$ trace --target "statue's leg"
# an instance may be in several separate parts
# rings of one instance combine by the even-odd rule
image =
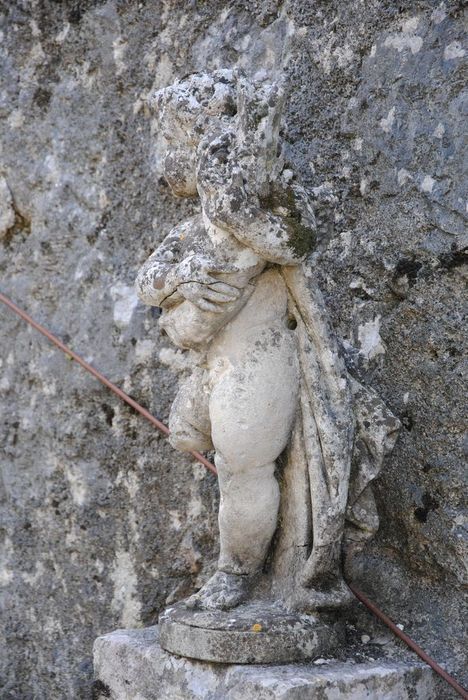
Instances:
[[[196,366],[189,378],[182,382],[172,406],[169,421],[170,436],[169,440],[174,448],[183,451],[207,451],[213,449],[210,435],[211,431],[209,412],[209,393],[207,371]]]
[[[298,392],[298,374],[295,336],[285,328],[276,327],[259,330],[249,335],[249,348],[214,384],[209,406],[212,432],[212,441],[216,451],[215,462],[218,469],[221,498],[219,515],[220,549],[218,572],[195,597],[195,602],[210,608],[232,608],[244,599],[253,576],[262,568],[276,526],[279,502],[279,487],[274,474],[275,461],[287,445],[295,414]]]

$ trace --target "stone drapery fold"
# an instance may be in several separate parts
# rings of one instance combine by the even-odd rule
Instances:
[[[309,507],[312,536],[307,539],[313,544],[301,576],[305,585],[327,574],[327,569],[339,554],[341,539],[345,552],[354,552],[378,530],[378,516],[370,483],[380,474],[385,455],[391,451],[396,440],[400,423],[376,393],[356,380],[349,372],[340,354],[337,340],[330,323],[320,289],[304,265],[280,268],[289,292],[290,312],[296,320],[301,374],[300,407],[297,419],[301,424],[296,431],[295,452],[301,451],[304,457],[301,461],[307,471],[304,479],[309,485]]]

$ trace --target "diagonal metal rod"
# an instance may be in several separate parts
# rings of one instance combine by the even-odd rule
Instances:
[[[85,369],[121,399],[142,415],[162,433],[167,436],[170,432],[168,427],[132,398],[76,353],[20,308],[8,298],[0,292],[0,300],[20,317],[48,339],[51,342]],[[213,473],[218,474],[215,466],[200,453],[192,450],[191,455]]]
[[[360,602],[361,602],[398,637],[403,641],[427,664],[440,676],[464,699],[468,700],[468,692],[420,647],[406,634],[384,613],[358,589],[352,583],[348,583],[349,588]]]
[[[167,436],[170,432],[168,427],[139,404],[67,346],[54,335],[25,312],[7,297],[0,292],[0,302],[2,302],[15,313],[43,335],[57,347],[73,359],[115,394],[142,415],[162,433]],[[361,602],[395,634],[458,693],[464,700],[468,700],[468,692],[451,676],[443,669],[406,634],[396,626],[394,622],[358,589],[351,583],[347,583],[350,589],[357,599]],[[200,453],[193,450],[191,455],[213,473],[218,474],[215,466]]]

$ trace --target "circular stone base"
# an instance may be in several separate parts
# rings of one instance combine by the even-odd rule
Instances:
[[[166,610],[159,618],[160,632],[160,643],[163,649],[177,655],[200,660],[223,663],[241,664],[258,663],[284,663],[310,660],[333,652],[344,639],[344,623],[330,617],[306,615],[287,611],[278,604],[266,601],[249,603],[228,611],[210,611],[189,609],[180,603]]]

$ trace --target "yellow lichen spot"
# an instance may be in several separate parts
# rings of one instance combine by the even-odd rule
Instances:
[[[179,239],[182,240],[186,239],[185,238],[185,235],[181,234],[180,236],[179,234]]]
[[[257,633],[261,631],[262,629],[262,625],[258,623],[255,623],[251,628],[253,632]]]

